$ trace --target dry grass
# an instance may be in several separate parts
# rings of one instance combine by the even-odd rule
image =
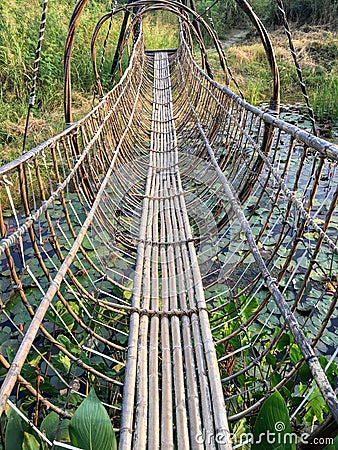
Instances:
[[[323,112],[324,106],[328,104],[328,98],[337,98],[338,82],[337,74],[338,64],[338,34],[315,27],[306,26],[293,32],[293,41],[308,89],[315,108]],[[228,61],[234,75],[249,102],[256,104],[269,99],[270,91],[271,77],[264,50],[258,38],[254,36],[244,44],[232,46],[226,50]],[[283,30],[278,30],[271,33],[281,77],[281,86],[282,102],[298,102],[302,98],[296,73],[286,37]],[[332,101],[327,112],[338,117],[338,106]],[[217,58],[212,51],[210,55],[213,66],[217,67]],[[216,76],[222,81],[220,70],[216,68]]]
[[[21,154],[28,102],[32,64],[34,56],[40,13],[39,1],[34,0],[28,5],[20,0],[8,0],[3,9],[0,8],[0,20],[3,24],[3,28],[0,27],[0,140],[0,166]],[[52,5],[49,9],[47,25],[37,89],[37,101],[31,115],[26,149],[32,148],[64,128],[63,107],[63,71],[62,67],[63,51],[63,43],[67,32],[68,22],[73,6],[67,2],[62,1],[57,5]],[[98,18],[105,10],[104,4],[110,5],[109,0],[95,0],[92,6],[85,9],[77,34],[72,64],[73,104],[73,120],[78,120],[91,109],[94,83],[89,49],[92,31]],[[150,14],[144,21],[143,25],[146,43],[149,48],[165,48],[177,46],[178,40],[177,25],[173,26],[173,15],[159,12],[155,14]],[[110,66],[118,37],[122,14],[113,23],[105,55],[104,71],[108,74],[107,80],[109,80]],[[98,60],[100,65],[101,49],[107,27],[107,23],[98,40]],[[107,91],[111,86],[110,82],[105,84]]]
[[[338,34],[316,27],[304,27],[294,31],[293,36],[300,63],[304,70],[304,78],[309,88],[310,96],[319,114],[330,113],[338,117],[338,106],[336,100],[338,96]],[[25,65],[22,50],[14,47],[9,41],[0,46],[0,57],[3,53],[6,64],[0,101],[0,115],[2,119],[0,129],[0,164],[4,164],[20,154],[27,107],[26,99],[28,88],[26,94],[16,92],[15,86],[24,86],[14,77],[27,77],[31,72]],[[265,54],[257,36],[252,36],[242,45],[235,45],[227,49],[227,57],[231,68],[248,101],[254,104],[258,104],[269,99],[271,88],[271,77]],[[50,85],[48,79],[45,81],[48,90],[39,85],[40,90],[47,94],[42,104],[33,111],[29,128],[27,148],[32,147],[63,129],[62,84]],[[276,30],[271,35],[275,48],[281,76],[282,102],[296,103],[302,99],[295,71],[285,35],[282,30]],[[143,22],[147,46],[151,48],[162,48],[177,46],[177,34],[173,30],[177,28],[172,26],[172,16],[163,14],[150,16]],[[83,94],[83,89],[74,90],[73,97],[74,119],[78,119],[91,109],[92,94]],[[210,50],[209,55],[217,79],[224,84],[225,79],[220,70],[216,55]],[[8,13],[6,17],[11,27],[19,33],[17,19]],[[29,15],[35,15],[38,3],[34,0],[34,11]],[[67,17],[67,11],[58,12],[58,16]],[[10,71],[12,64],[16,65],[16,70]],[[81,67],[74,63],[73,68]],[[54,68],[52,64],[51,69],[53,73]],[[23,57],[18,59],[18,54]]]

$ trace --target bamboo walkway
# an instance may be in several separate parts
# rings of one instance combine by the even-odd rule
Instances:
[[[223,436],[224,443],[218,448],[227,449],[232,447],[227,440],[229,433],[224,400],[215,349],[210,329],[202,282],[188,217],[178,164],[179,155],[172,106],[171,84],[168,55],[162,51],[154,54],[154,78],[149,167],[140,228],[136,270],[134,281],[133,307],[142,309],[132,314],[130,326],[120,445],[120,449],[139,448],[157,448],[174,449],[174,423],[176,423],[176,438],[182,449],[205,447],[198,440],[205,428],[213,438],[209,448],[216,448],[215,436]],[[134,409],[136,416],[133,428]]]

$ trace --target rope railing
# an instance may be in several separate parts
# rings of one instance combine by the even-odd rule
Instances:
[[[253,255],[261,276],[274,299],[276,304],[284,318],[287,326],[292,333],[298,346],[302,353],[321,391],[324,398],[336,420],[338,420],[338,403],[334,391],[331,387],[312,349],[285,300],[278,289],[275,281],[263,260],[255,241],[250,225],[245,216],[232,186],[219,165],[212,149],[204,127],[201,122],[201,117],[202,113],[197,113],[196,103],[193,98],[196,88],[193,81],[187,82],[181,65],[182,84],[186,87],[187,100],[193,113],[196,123],[196,127],[201,136],[203,141],[202,145],[207,149],[211,164],[215,167],[224,188],[225,195],[236,215],[241,227],[246,236],[247,245],[249,246],[251,255]],[[297,200],[295,195],[290,195],[290,191],[286,192],[284,181],[280,179],[274,171],[268,157],[267,158],[258,146],[257,151],[259,157],[263,158],[266,168],[275,178],[278,183],[291,202],[298,208],[302,210],[303,216],[314,228],[315,223],[308,212],[305,217],[304,216],[305,209],[301,201]],[[322,231],[321,242],[323,241],[325,235],[332,245],[332,250],[337,254],[337,249],[334,243],[327,236],[325,232],[320,229],[315,232]],[[301,235],[301,227],[298,227],[298,239]],[[317,185],[311,192],[315,196]],[[310,197],[308,205],[313,203],[313,199]],[[196,82],[201,83],[199,79],[195,78]],[[188,74],[192,74],[190,66]],[[320,177],[322,167],[318,172]],[[209,102],[212,95],[210,91]]]
[[[142,40],[141,36],[135,48],[131,66],[115,89],[85,118],[61,134],[25,154],[16,161],[1,168],[2,185],[6,188],[8,202],[17,218],[18,229],[14,229],[3,216],[3,207],[1,211],[0,223],[2,236],[1,251],[6,256],[9,269],[9,288],[13,281],[12,295],[18,292],[23,303],[32,318],[30,325],[26,331],[9,375],[3,384],[1,394],[5,399],[9,395],[31,347],[33,339],[39,328],[51,346],[50,356],[54,347],[70,361],[113,385],[122,386],[120,382],[89,366],[78,357],[74,355],[42,325],[47,309],[52,309],[62,328],[71,336],[71,328],[61,317],[67,312],[75,323],[79,324],[85,332],[111,347],[118,354],[125,348],[110,342],[94,329],[102,328],[102,321],[90,325],[95,314],[91,313],[81,319],[77,316],[65,297],[63,283],[74,296],[85,311],[89,311],[98,287],[95,277],[112,282],[103,269],[86,254],[81,244],[95,211],[95,206],[91,206],[92,215],[80,220],[79,227],[72,219],[75,204],[76,214],[83,217],[88,204],[88,200],[94,196],[93,186],[84,175],[89,168],[94,181],[105,175],[107,183],[124,138],[119,134],[117,141],[113,123],[120,114],[119,106],[126,89],[132,97],[135,81],[141,86],[140,82],[142,74]],[[26,287],[31,282],[38,287],[44,296],[36,311],[30,304],[32,300],[25,293]],[[73,262],[76,257],[82,271],[89,276],[88,270],[94,270],[91,281],[91,286],[84,286],[77,282]],[[124,135],[127,136],[136,111],[137,99],[130,98],[129,106],[124,100],[124,106],[127,122]],[[21,247],[22,263],[17,267],[13,259],[12,249],[18,240],[25,243]],[[31,212],[30,198],[37,187],[40,191],[42,206]],[[21,194],[24,200],[24,211],[17,211],[15,197],[19,181],[21,176]],[[53,179],[48,189],[40,175],[43,169],[52,173]],[[115,148],[113,160],[107,173],[102,161]],[[23,246],[27,251],[27,244],[33,254],[29,261],[24,255]],[[65,244],[71,245],[74,251],[65,255]],[[49,363],[49,370],[59,375],[57,368]],[[51,304],[52,298],[56,294],[61,303]],[[102,195],[98,191],[95,195],[97,206]],[[123,359],[119,355],[116,361],[123,366]],[[77,252],[81,253],[84,260],[78,259]],[[113,333],[120,332],[118,324]],[[4,313],[6,314],[6,302],[4,302]],[[60,206],[56,208],[57,199]],[[61,217],[64,212],[66,220]],[[62,237],[68,236],[66,242]],[[30,236],[27,241],[27,230]],[[9,315],[11,322],[14,316]],[[105,190],[102,183],[100,189]],[[49,233],[52,239],[50,244]],[[51,274],[57,272],[56,276]]]
[[[337,193],[334,180],[337,157],[337,147],[324,141],[319,141],[313,136],[268,115],[249,105],[202,73],[194,61],[184,53],[180,58],[186,76],[184,84],[194,105],[197,116],[203,127],[199,130],[195,124],[190,127],[189,132],[182,136],[182,147],[199,155],[205,145],[205,141],[196,146],[196,133],[203,128],[208,131],[208,135],[219,166],[230,178],[236,187],[237,195],[241,193],[240,186],[246,186],[254,163],[254,156],[263,158],[264,162],[262,181],[255,182],[256,191],[252,191],[244,206],[248,213],[261,246],[268,254],[269,247],[264,246],[264,242],[271,240],[274,234],[268,231],[274,228],[273,220],[280,221],[281,213],[284,217],[279,239],[276,235],[275,249],[270,249],[269,262],[270,271],[277,274],[278,265],[285,260],[278,257],[278,249],[286,238],[291,242],[290,228],[286,222],[295,209],[302,224],[296,226],[295,243],[291,247],[288,259],[276,279],[282,284],[284,275],[289,278],[283,293],[296,277],[300,277],[306,265],[305,256],[310,259],[309,267],[297,293],[292,311],[296,311],[304,297],[304,292],[311,286],[315,260],[321,252],[331,255],[333,266],[336,250],[336,238],[331,239],[327,231],[329,222],[333,219],[337,201]],[[219,283],[232,278],[237,271],[242,272],[232,290],[223,287],[218,295],[213,297],[211,301],[228,297],[235,299],[245,294],[250,301],[250,295],[262,297],[261,291],[264,286],[259,276],[254,277],[254,282],[247,280],[246,273],[253,269],[253,262],[244,263],[252,252],[240,250],[247,247],[238,236],[238,247],[230,253],[226,245],[228,258],[222,257],[223,266],[228,267],[223,277],[217,279]],[[262,152],[259,137],[257,120],[267,119],[280,132],[275,138],[275,146],[268,158]],[[269,294],[265,294],[266,298],[257,309],[257,313],[243,322],[243,313],[238,313],[234,318],[244,323],[226,337],[219,340],[217,344],[226,344],[247,329],[251,324],[254,329],[255,322],[268,303]],[[264,363],[264,357],[273,349],[285,328],[283,327],[268,347],[261,351],[260,356],[255,355],[252,364],[245,363],[246,367],[244,371],[238,371],[237,376],[247,373],[249,377],[260,362]],[[288,180],[287,176],[292,162],[292,154],[295,144],[293,137],[298,139],[298,151],[302,151],[304,156],[300,165],[297,164],[298,173]],[[215,137],[210,129],[210,114],[215,115],[218,109],[222,110],[223,121]],[[255,212],[263,199],[267,218],[260,231],[257,230]],[[309,233],[309,227],[320,236],[319,242],[308,243],[301,237]],[[218,336],[219,332],[226,322],[224,317],[214,321],[214,329]],[[324,324],[327,324],[335,308],[337,299],[333,298]],[[323,174],[328,173],[329,184],[325,189],[318,187]],[[230,234],[237,224],[231,223],[228,215],[227,227],[221,237]],[[201,89],[208,93],[208,108],[206,109],[201,98]],[[314,340],[317,344],[322,337],[323,327],[317,327],[318,333]],[[277,386],[279,388],[295,375],[291,370],[290,377],[286,376]],[[301,250],[304,258],[292,267],[294,260]],[[290,144],[284,142],[282,150],[279,142],[289,134]],[[232,383],[236,378],[235,372],[223,380]],[[222,255],[221,239],[213,244]],[[236,350],[233,357],[239,361],[238,353],[245,355],[247,351]],[[228,419],[237,420],[245,415],[243,412]],[[220,272],[219,267],[209,272],[209,277]],[[308,173],[311,160],[313,165],[310,180]],[[299,186],[300,178],[307,187],[302,193],[303,186]],[[323,280],[335,279],[330,275],[323,275]],[[277,197],[271,188],[272,180],[277,192]],[[219,306],[216,310],[224,308],[229,299]],[[285,203],[288,203],[286,214],[283,212]],[[232,142],[232,149],[223,139]],[[239,224],[232,235],[235,239]],[[220,91],[227,95],[220,99]],[[286,273],[291,266],[291,277]],[[248,128],[241,129],[244,121]],[[313,254],[309,246],[316,247]],[[238,110],[238,105],[247,108]],[[241,285],[241,294],[236,292]],[[310,144],[317,150],[311,151]],[[204,278],[207,284],[208,272]],[[186,59],[191,61],[187,67]],[[326,246],[321,247],[325,239]],[[253,410],[251,405],[247,413]],[[249,147],[249,155],[245,150]],[[261,400],[255,406],[261,405]],[[214,88],[218,88],[217,95]],[[243,362],[248,359],[243,357]]]

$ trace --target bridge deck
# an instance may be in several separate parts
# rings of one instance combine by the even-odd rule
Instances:
[[[142,213],[133,296],[133,306],[141,310],[132,314],[131,320],[121,429],[120,448],[173,448],[177,445],[181,448],[204,448],[201,437],[202,431],[212,437],[208,448],[216,448],[215,439],[217,434],[223,437],[224,444],[217,448],[230,448],[226,441],[227,419],[216,355],[208,320],[200,272],[188,217],[178,164],[179,155],[176,138],[175,121],[173,116],[169,62],[167,53],[154,53],[154,78],[149,167]]]

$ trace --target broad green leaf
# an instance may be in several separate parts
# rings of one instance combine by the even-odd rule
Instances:
[[[73,406],[77,407],[82,401],[82,397],[78,394],[73,392],[69,395],[68,400],[68,404],[69,406]]]
[[[295,344],[291,347],[290,354],[290,359],[293,364],[297,364],[298,362],[302,357],[302,355],[297,345]]]
[[[80,351],[78,347],[67,337],[63,335],[59,335],[57,338],[57,341],[61,343],[67,350],[74,354],[79,355]]]
[[[286,348],[290,343],[290,335],[287,333],[283,333],[279,339],[277,345],[278,350],[281,350],[279,351],[286,349]]]
[[[17,450],[22,448],[22,444],[24,439],[23,423],[19,415],[12,409],[10,409],[8,415],[8,421],[5,434],[5,446],[6,450]]]
[[[82,246],[85,250],[89,250],[89,251],[93,250],[93,247],[89,239],[85,235],[85,237],[82,242]]]
[[[123,298],[126,300],[130,300],[132,297],[132,291],[128,289],[132,289],[133,287],[133,282],[132,280],[128,280],[125,284],[125,286],[128,290],[123,291]]]
[[[87,397],[81,404],[74,414],[70,422],[69,429],[72,444],[85,450],[115,450],[117,446],[115,435],[107,412],[97,397],[94,389],[92,388]]]
[[[70,359],[65,355],[63,353],[59,352],[59,359],[60,363],[64,366],[66,372],[69,372],[70,370],[71,362],[70,364]]]
[[[280,393],[276,391],[263,403],[255,424],[253,433],[254,437],[254,442],[252,446],[252,450],[295,450],[296,448],[295,440],[293,436],[290,424],[289,413],[285,402]]]
[[[24,438],[22,448],[22,450],[40,450],[40,445],[39,443],[33,435],[26,432],[24,434]]]
[[[307,424],[312,424],[314,420],[318,420],[321,424],[324,419],[324,413],[328,411],[328,408],[324,400],[322,395],[317,386],[311,394],[309,398],[308,404],[306,406],[306,413],[304,417]]]
[[[270,383],[271,387],[275,387],[281,380],[281,378],[282,378],[280,374],[276,372],[277,373],[273,373],[270,378]]]
[[[123,299],[128,300],[130,300],[132,297],[132,292],[125,290],[123,293]]]
[[[38,354],[33,356],[31,355],[30,355],[27,361],[30,366],[35,367],[39,364],[40,361],[42,356]]]
[[[299,371],[299,379],[304,383],[305,383],[311,379],[312,377],[311,371],[305,361],[300,368]]]
[[[247,319],[252,316],[252,315],[254,312],[258,307],[258,302],[257,298],[250,298],[249,300],[248,298],[247,304],[243,307],[242,312],[243,315],[245,319]]]
[[[268,364],[275,368],[277,363],[277,359],[275,355],[274,355],[269,352],[266,356],[266,360],[267,364]]]
[[[327,447],[326,446],[324,450],[338,450],[338,438],[337,436],[334,440],[333,444],[329,445]]]
[[[128,341],[128,336],[125,335],[121,333],[118,333],[116,336],[119,343],[123,345],[124,344]]]
[[[69,429],[68,431],[70,420],[64,418],[59,426],[60,419],[58,414],[52,411],[44,418],[41,424],[40,429],[47,437],[50,441],[57,440],[60,442],[70,442]]]

